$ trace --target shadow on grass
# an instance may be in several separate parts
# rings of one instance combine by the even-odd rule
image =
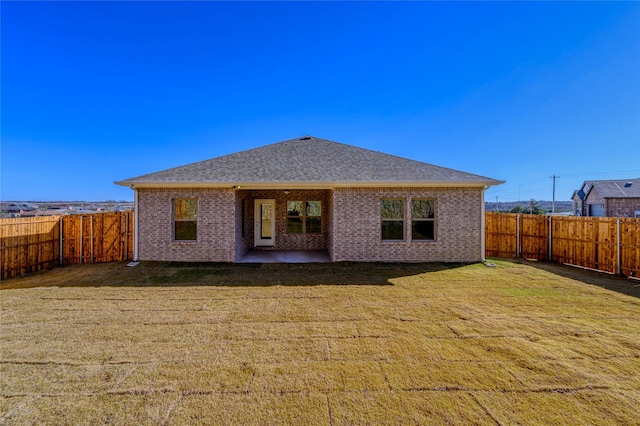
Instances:
[[[502,261],[526,265],[567,278],[576,280],[586,284],[593,285],[620,293],[640,298],[640,280],[636,280],[603,272],[586,269],[550,261],[538,260],[540,261],[531,261],[516,259],[499,259]]]
[[[413,264],[391,263],[357,263],[353,262],[327,263],[262,263],[240,264],[195,263],[172,262],[164,264],[153,262],[144,262],[139,265],[145,276],[145,286],[186,286],[201,285],[235,287],[246,286],[255,286],[262,287],[279,285],[284,286],[348,285],[367,286],[392,286],[392,279],[424,273],[440,271],[466,266],[462,263],[427,263]]]
[[[11,279],[2,283],[1,289],[44,287],[167,287],[204,286],[241,287],[344,285],[355,286],[391,286],[394,279],[430,272],[443,271],[470,265],[466,263],[371,263],[349,262],[327,263],[249,263],[243,264],[190,262],[156,262],[144,261],[135,267],[127,267],[124,262],[116,263],[67,266]]]

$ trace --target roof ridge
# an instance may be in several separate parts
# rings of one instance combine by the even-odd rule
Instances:
[[[594,183],[601,182],[623,182],[636,181],[640,181],[640,177],[638,178],[631,178],[613,179],[593,180],[587,180],[583,182],[586,182]]]

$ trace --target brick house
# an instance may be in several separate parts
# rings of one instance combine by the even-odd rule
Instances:
[[[611,180],[585,181],[579,190],[574,191],[572,196],[573,204],[573,213],[577,216],[594,216],[623,217],[640,217],[640,178],[635,179],[623,180]]]
[[[497,180],[309,136],[305,136],[249,150],[121,181],[116,184],[130,187],[135,191],[136,233],[136,260],[237,262],[251,250],[325,250],[332,261],[449,261],[472,262],[484,259],[484,191],[490,186],[504,183]]]

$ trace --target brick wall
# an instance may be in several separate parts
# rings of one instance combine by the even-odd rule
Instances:
[[[327,224],[326,228],[327,236],[327,248],[330,259],[334,260],[334,241],[333,237],[334,233],[334,228],[333,209],[334,191],[329,191],[327,195],[327,208],[326,206],[327,214]]]
[[[581,216],[585,216],[584,215],[582,204],[582,201],[577,194],[572,195],[573,207],[573,215]]]
[[[292,189],[289,194],[285,194],[283,190],[255,190],[239,191],[239,197],[246,197],[248,201],[245,220],[248,225],[247,247],[254,247],[254,199],[274,199],[276,220],[275,227],[275,246],[271,248],[260,248],[262,249],[285,250],[327,250],[327,236],[329,227],[329,211],[327,202],[331,191],[327,190],[298,190]],[[291,234],[286,232],[287,206],[287,201],[322,201],[321,222],[322,232],[318,234],[305,234],[299,233]]]
[[[238,260],[247,253],[252,244],[253,232],[253,216],[250,215],[250,211],[253,212],[253,206],[249,205],[253,203],[253,200],[249,198],[249,191],[236,191],[236,218],[235,222],[236,226],[236,260]],[[244,219],[242,215],[244,212]]]
[[[590,205],[605,205],[605,215],[606,213],[606,200],[599,194],[595,188],[589,192],[583,203],[583,216],[591,216],[590,209]]]
[[[233,190],[229,189],[138,189],[139,231],[139,259],[144,260],[173,261],[206,261],[231,262],[235,261],[236,198]],[[172,217],[172,200],[177,198],[198,198],[198,209],[197,242],[173,242]]]
[[[333,191],[332,210],[332,236],[333,246],[330,252],[334,261],[391,261],[412,262],[435,261],[456,261],[465,262],[481,260],[481,214],[482,188],[337,188]],[[436,200],[436,242],[411,241],[411,220],[405,220],[405,241],[399,242],[381,241],[380,200],[383,198],[402,198],[406,200],[405,212],[409,212],[410,198],[432,198]]]
[[[407,262],[430,261],[479,261],[481,257],[481,189],[457,188],[446,189],[440,188],[425,189],[417,188],[339,188],[334,190],[292,190],[288,195],[281,190],[242,190],[234,192],[230,189],[138,189],[139,224],[139,256],[141,260],[180,261],[215,261],[232,262],[243,256],[254,243],[254,199],[276,199],[276,250],[327,250],[334,261],[400,261]],[[406,240],[401,242],[381,241],[380,202],[381,198],[404,198],[408,213],[411,198],[432,198],[436,200],[436,242],[411,241],[411,221],[406,219],[405,227]],[[286,229],[286,201],[322,201],[322,234],[287,234]],[[198,198],[198,238],[196,242],[173,242],[172,219],[172,201],[176,198]],[[244,215],[245,237],[242,233],[242,207],[243,199],[245,203]]]
[[[634,211],[640,211],[640,198],[627,198],[623,199],[607,199],[607,216],[614,217],[627,217],[634,218]]]

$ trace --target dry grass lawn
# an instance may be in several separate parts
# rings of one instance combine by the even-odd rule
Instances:
[[[309,424],[318,425],[399,424],[562,424],[631,425],[640,423],[640,299],[594,286],[607,280],[624,287],[639,283],[554,265],[496,261],[497,266],[428,264],[414,265],[379,264],[239,265],[144,263],[131,269],[120,263],[62,268],[2,282],[0,344],[0,424]]]

